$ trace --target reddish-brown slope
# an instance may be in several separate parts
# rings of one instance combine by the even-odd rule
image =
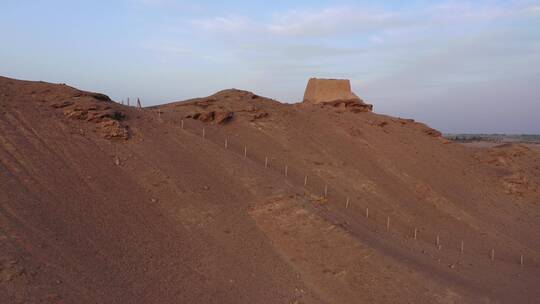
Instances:
[[[9,303],[39,301],[78,303],[82,302],[143,303],[347,303],[370,302],[386,303],[413,302],[534,302],[540,292],[534,288],[540,277],[538,254],[538,155],[533,153],[513,163],[512,171],[531,164],[537,165],[519,172],[528,179],[528,187],[518,193],[505,187],[507,173],[485,160],[491,156],[443,140],[436,131],[415,122],[369,113],[352,113],[348,109],[308,105],[285,105],[244,91],[226,90],[209,97],[140,110],[112,103],[106,96],[78,91],[68,86],[0,79],[0,297]],[[417,241],[411,238],[415,227],[419,229]],[[496,250],[495,262],[490,261],[491,248]],[[520,254],[525,256],[524,268],[519,266]],[[465,245],[463,255],[458,251],[462,239]],[[437,233],[442,247],[434,248]],[[324,187],[328,184],[328,196],[324,198]],[[386,232],[387,217],[392,221]]]

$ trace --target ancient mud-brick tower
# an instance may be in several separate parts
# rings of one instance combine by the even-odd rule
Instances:
[[[305,103],[318,104],[331,104],[336,106],[353,107],[360,111],[372,111],[372,105],[365,104],[357,95],[352,92],[350,82],[348,79],[325,79],[311,78],[308,83],[306,89],[303,102]]]

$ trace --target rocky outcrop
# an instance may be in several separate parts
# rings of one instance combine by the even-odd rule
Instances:
[[[369,104],[366,104],[361,101],[360,102],[356,100],[336,100],[336,101],[321,103],[325,106],[330,106],[342,109],[348,110],[355,113],[362,112],[371,112],[373,109],[373,105]]]
[[[205,122],[213,122],[217,124],[225,124],[232,120],[234,117],[234,112],[225,110],[221,110],[213,111],[215,110],[211,110],[209,111],[201,112],[197,112],[186,116],[186,118],[190,118],[199,120]]]
[[[95,131],[105,138],[110,139],[129,139],[129,127],[122,122],[126,117],[125,113],[112,103],[109,98],[105,95],[94,93],[81,92],[76,94],[68,99],[55,102],[49,105],[53,108],[58,109],[62,109],[65,116],[72,119],[95,123],[96,125]]]
[[[189,118],[212,124],[224,125],[238,119],[246,119],[251,122],[268,117],[269,113],[261,109],[256,103],[268,101],[268,99],[259,96],[251,92],[234,89],[228,89],[216,93],[208,97],[195,99],[173,105],[176,108],[190,109],[185,118]]]
[[[487,164],[491,166],[499,177],[498,180],[507,194],[516,195],[521,197],[537,193],[539,186],[538,177],[539,167],[531,166],[534,163],[538,163],[538,154],[525,145],[513,143],[505,143],[486,150],[481,150],[475,153],[475,158],[479,161]]]

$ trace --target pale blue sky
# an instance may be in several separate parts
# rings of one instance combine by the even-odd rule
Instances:
[[[148,105],[209,95],[219,90],[233,87],[248,90],[286,102],[300,102],[308,77],[350,78],[356,93],[375,106],[375,112],[417,119],[445,132],[481,132],[540,133],[540,1],[331,1],[247,1],[118,0],[110,1],[0,0],[0,75],[16,78],[66,83],[83,89],[104,92],[116,100],[138,96]]]

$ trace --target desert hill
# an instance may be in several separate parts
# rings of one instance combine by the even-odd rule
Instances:
[[[343,102],[284,104],[246,91],[226,89],[211,96],[142,109],[122,105],[101,94],[86,92],[64,85],[0,78],[0,299],[7,303],[468,303],[534,303],[540,294],[536,284],[540,279],[540,205],[540,153],[518,145],[507,145],[490,149],[472,149],[444,139],[439,132],[413,120],[380,115],[363,106]]]

